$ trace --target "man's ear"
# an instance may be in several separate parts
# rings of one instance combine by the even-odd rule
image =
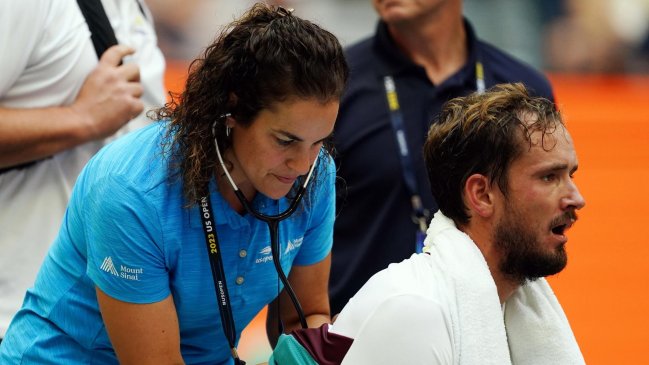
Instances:
[[[487,177],[480,174],[472,174],[466,181],[464,188],[464,196],[465,202],[471,213],[483,217],[488,217],[493,214],[495,201],[494,200],[494,191]]]

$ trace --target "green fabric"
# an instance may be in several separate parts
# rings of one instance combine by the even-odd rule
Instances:
[[[282,334],[279,339],[277,344],[269,360],[269,365],[318,365],[318,363],[312,358],[307,350],[303,347],[300,344],[293,336]]]

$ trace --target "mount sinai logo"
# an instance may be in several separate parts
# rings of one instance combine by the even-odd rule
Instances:
[[[139,275],[143,274],[143,268],[134,268],[123,265],[119,265],[119,272],[115,265],[111,256],[107,256],[103,261],[100,267],[100,269],[115,276],[128,280],[138,281],[140,280]]]
[[[120,276],[119,275],[115,267],[111,257],[106,257],[100,267],[100,269],[116,276]]]

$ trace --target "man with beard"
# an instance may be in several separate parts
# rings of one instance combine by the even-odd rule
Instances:
[[[345,52],[350,69],[350,79],[342,100],[333,136],[337,152],[335,157],[339,181],[336,204],[339,211],[335,222],[329,290],[332,314],[339,313],[347,302],[371,276],[391,264],[402,261],[421,249],[430,213],[437,211],[438,206],[430,192],[421,151],[431,122],[445,101],[502,83],[523,82],[533,95],[554,99],[550,82],[541,73],[482,40],[462,13],[463,0],[371,0],[379,18],[375,35],[349,47]]]
[[[280,339],[273,360],[304,350],[320,363],[319,353],[338,353],[343,364],[583,364],[584,360],[565,315],[544,277],[560,272],[566,265],[566,232],[577,220],[576,211],[586,205],[573,179],[578,163],[572,140],[554,104],[545,98],[532,97],[522,84],[501,84],[482,94],[476,93],[448,101],[430,130],[424,146],[424,157],[432,192],[440,208],[428,228],[423,254],[417,254],[374,275],[346,305],[334,323],[323,330],[303,330]]]

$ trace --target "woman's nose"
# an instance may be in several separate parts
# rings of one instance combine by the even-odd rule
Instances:
[[[315,159],[314,153],[308,149],[298,149],[291,157],[287,163],[288,167],[299,175],[304,175],[308,173],[310,168],[312,164]]]

